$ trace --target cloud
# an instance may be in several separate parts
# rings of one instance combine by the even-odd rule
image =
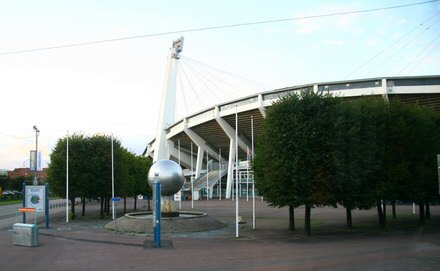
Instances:
[[[18,143],[17,144],[13,144],[5,146],[3,146],[1,151],[0,154],[0,164],[2,169],[8,169],[12,170],[12,169],[20,167],[29,166],[29,164],[28,160],[30,155],[29,153],[30,149],[28,146]]]

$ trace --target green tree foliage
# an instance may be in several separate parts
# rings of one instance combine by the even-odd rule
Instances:
[[[152,192],[146,181],[147,180],[148,170],[144,170],[150,168],[152,164],[152,160],[150,157],[136,156],[131,155],[129,152],[126,152],[126,162],[128,173],[126,180],[125,187],[125,196],[132,196],[134,200],[134,204],[133,209],[136,210],[137,208],[137,195],[150,195],[151,197]]]
[[[300,94],[287,97],[282,99],[275,105],[268,110],[267,115],[259,145],[256,150],[257,154],[254,163],[256,186],[262,195],[274,206],[283,206],[290,205],[294,206],[305,205],[306,209],[305,220],[305,231],[310,235],[310,211],[313,206],[336,205],[331,189],[331,179],[334,166],[333,152],[334,146],[334,141],[329,139],[334,138],[335,106],[342,101],[335,97],[317,95],[310,90],[305,90]]]
[[[383,183],[386,170],[384,163],[386,149],[388,146],[387,130],[388,118],[387,110],[389,105],[381,98],[371,98],[369,97],[353,102],[359,113],[356,121],[360,127],[358,136],[360,144],[359,152],[355,156],[356,161],[360,166],[360,189],[361,193],[358,196],[358,207],[366,209],[375,204],[378,211],[379,224],[383,228],[385,223],[381,201],[384,197],[384,190]]]
[[[32,185],[33,183],[33,176],[25,177],[21,177],[11,178],[7,176],[0,176],[0,188],[1,186],[3,191],[9,190],[22,191],[22,184],[26,182],[26,185]]]
[[[440,150],[438,135],[440,131],[439,114],[432,109],[418,106],[403,106],[396,103],[393,107],[396,111],[405,116],[405,120],[401,120],[403,127],[400,132],[405,134],[406,138],[405,147],[402,148],[398,162],[394,163],[398,165],[394,172],[396,176],[400,176],[401,182],[401,189],[396,192],[400,198],[410,201],[418,203],[420,207],[420,223],[425,224],[425,214],[424,207],[438,196],[436,156]],[[390,158],[394,155],[390,153]]]
[[[366,209],[376,206],[380,228],[386,225],[386,201],[405,200],[419,203],[421,216],[420,222],[424,224],[424,213],[423,206],[429,206],[429,202],[438,197],[436,154],[440,152],[440,140],[438,136],[440,127],[440,115],[437,111],[416,105],[412,106],[404,105],[397,101],[388,102],[381,98],[363,98],[359,100],[347,102],[327,95],[318,95],[308,90],[301,93],[283,98],[267,110],[267,116],[263,124],[263,131],[257,143],[253,167],[257,189],[271,205],[279,207],[289,206],[289,214],[293,217],[291,208],[306,205],[305,230],[310,235],[310,207],[341,204],[347,211],[347,226],[352,227],[351,210],[355,208]]]
[[[347,220],[347,226],[352,228],[352,220],[351,211],[357,207],[366,207],[358,201],[363,192],[361,189],[361,165],[358,161],[357,156],[360,152],[361,145],[360,132],[360,125],[356,120],[359,118],[360,110],[352,104],[347,104],[341,103],[336,107],[335,137],[334,170],[334,177],[332,180],[332,188],[336,202],[337,202],[346,208]],[[367,208],[371,207],[368,204]]]
[[[101,216],[104,210],[109,211],[108,205],[112,194],[112,142],[111,137],[103,135],[96,135],[91,137],[87,137],[81,134],[69,135],[69,196],[71,203],[76,198],[80,197],[83,201],[83,216],[85,211],[85,198],[101,198]],[[147,192],[146,176],[149,169],[150,164],[145,162],[146,158],[139,158],[122,147],[120,141],[113,139],[113,154],[114,174],[115,196],[133,196],[140,191]],[[59,139],[51,154],[51,160],[48,171],[48,176],[52,191],[59,196],[66,196],[66,163],[67,137]],[[72,215],[74,219],[75,207],[72,203]]]

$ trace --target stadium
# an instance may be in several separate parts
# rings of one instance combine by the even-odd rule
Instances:
[[[238,176],[241,195],[247,195],[252,188],[252,180],[248,162],[261,129],[266,109],[282,97],[306,88],[311,88],[318,93],[328,93],[343,97],[345,99],[354,99],[364,96],[380,96],[387,100],[398,99],[403,103],[415,103],[434,107],[440,111],[440,76],[416,76],[410,77],[371,78],[367,79],[310,84],[279,89],[265,92],[220,104],[184,118],[166,127],[167,153],[169,159],[179,162],[185,170],[185,175],[194,178],[194,194],[195,200],[201,196],[218,197],[231,197],[231,191],[237,175]],[[145,154],[153,157],[155,149],[155,139],[149,143]],[[235,155],[236,144],[238,148],[238,159],[239,163],[235,164]],[[191,191],[190,186],[187,182],[184,189]]]
[[[169,54],[166,77],[162,94],[161,107],[155,139],[149,142],[143,154],[152,157],[154,162],[163,159],[170,159],[179,163],[183,169],[187,181],[183,187],[183,197],[187,196],[195,200],[202,198],[229,198],[234,197],[234,186],[239,190],[235,191],[236,196],[248,196],[254,192],[252,172],[249,161],[253,155],[253,150],[257,139],[262,130],[262,126],[266,113],[266,109],[271,106],[281,98],[305,89],[312,89],[316,93],[331,94],[347,100],[351,100],[366,96],[374,96],[381,97],[388,101],[396,99],[407,105],[417,103],[423,106],[430,106],[440,111],[440,75],[422,76],[388,77],[317,83],[296,86],[266,91],[232,100],[209,107],[194,114],[188,115],[175,122],[176,98],[177,65],[183,45],[183,37],[174,42]]]

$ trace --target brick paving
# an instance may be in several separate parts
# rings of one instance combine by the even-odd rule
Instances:
[[[354,230],[345,229],[345,210],[341,208],[316,208],[312,210],[312,237],[307,237],[302,231],[303,208],[295,209],[297,231],[288,231],[287,209],[271,208],[258,199],[257,204],[256,230],[252,229],[252,203],[240,198],[240,215],[244,216],[247,224],[240,225],[240,238],[235,238],[235,203],[228,200],[219,201],[215,200],[195,202],[195,210],[208,213],[209,216],[228,225],[213,231],[165,233],[162,238],[172,244],[169,248],[146,248],[143,243],[152,241],[152,231],[141,234],[116,233],[102,228],[112,219],[99,219],[98,203],[88,203],[86,217],[80,217],[66,225],[63,211],[54,212],[51,217],[51,227],[45,230],[43,221],[39,221],[39,237],[40,245],[36,247],[21,247],[12,245],[12,233],[9,227],[0,230],[0,270],[179,270],[183,271],[212,270],[440,270],[440,206],[431,207],[432,217],[427,226],[421,228],[417,222],[417,216],[412,214],[412,206],[398,206],[398,221],[389,217],[387,230],[377,230],[377,220],[375,211],[353,211]],[[190,202],[183,202],[183,209],[190,210]],[[121,217],[122,204],[118,205],[117,212]]]

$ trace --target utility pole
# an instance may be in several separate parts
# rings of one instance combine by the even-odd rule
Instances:
[[[40,131],[35,124],[33,127],[34,131],[35,129],[36,137],[36,141],[35,158],[35,162],[34,160],[35,166],[34,164],[35,173],[33,183],[33,185],[38,185],[38,136],[40,132]]]

